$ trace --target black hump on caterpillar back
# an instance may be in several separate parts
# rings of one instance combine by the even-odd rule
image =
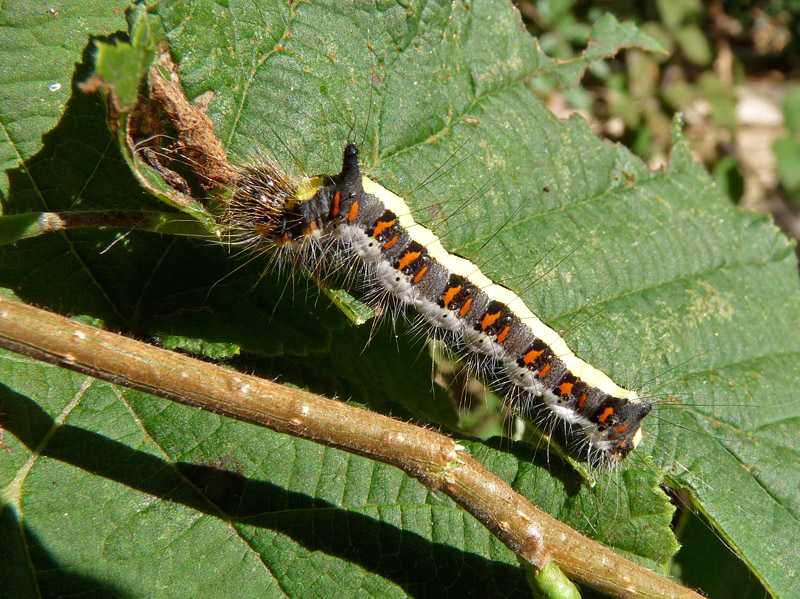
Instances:
[[[361,180],[362,176],[359,161],[359,149],[353,144],[348,144],[345,149],[343,155],[343,160],[342,171],[336,178],[339,185],[345,196],[353,197],[355,195],[363,192]]]

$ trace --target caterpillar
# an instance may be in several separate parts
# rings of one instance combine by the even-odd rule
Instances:
[[[558,334],[539,319],[516,293],[486,277],[471,261],[447,251],[433,231],[416,222],[405,200],[362,174],[357,146],[349,142],[344,150],[341,173],[294,181],[271,162],[243,169],[221,220],[240,244],[262,247],[264,243],[279,252],[288,252],[303,269],[313,273],[334,271],[354,262],[367,300],[378,308],[396,310],[413,309],[430,328],[433,337],[483,371],[522,415],[535,420],[540,412],[548,419],[563,422],[578,450],[590,463],[602,466],[622,461],[642,440],[641,421],[651,410],[651,404],[613,382],[607,375],[576,356]]]
[[[224,213],[220,219],[232,242],[254,250],[258,253],[273,251],[273,258],[280,264],[324,278],[330,273],[344,273],[345,280],[357,273],[359,281],[356,285],[373,305],[394,310],[410,308],[412,312],[417,311],[406,299],[439,300],[430,290],[421,299],[418,295],[421,283],[414,284],[413,279],[425,265],[430,266],[422,278],[438,271],[435,267],[432,271],[429,262],[433,261],[448,273],[448,279],[440,278],[439,284],[448,285],[450,274],[460,275],[475,288],[486,293],[482,286],[499,295],[481,297],[487,310],[491,300],[495,299],[507,307],[509,312],[501,312],[499,317],[515,317],[524,324],[540,320],[531,314],[532,320],[527,320],[526,306],[535,307],[538,314],[548,314],[547,308],[520,287],[509,283],[518,293],[503,294],[504,287],[497,282],[516,272],[500,256],[484,267],[491,275],[484,280],[479,274],[482,268],[438,247],[444,243],[431,230],[426,234],[407,208],[406,201],[363,175],[360,167],[356,147],[348,151],[356,156],[342,162],[342,171],[337,175],[323,175],[315,177],[295,177],[288,175],[271,163],[260,160],[257,165],[240,169],[236,178],[223,192],[225,203]],[[695,191],[697,177],[680,176],[680,168],[687,169],[686,153],[678,143],[675,172],[665,176],[646,173],[623,152],[617,152],[612,160],[593,162],[595,156],[609,157],[614,153],[586,141],[586,137],[567,126],[571,133],[562,137],[551,131],[549,117],[541,116],[540,108],[527,102],[526,107],[535,111],[526,116],[536,115],[535,122],[555,136],[554,144],[565,140],[566,152],[548,152],[549,145],[536,146],[539,153],[534,166],[547,165],[544,174],[535,168],[525,173],[525,185],[530,185],[533,180],[537,186],[548,185],[548,191],[556,188],[559,198],[588,198],[587,205],[595,205],[609,197],[613,197],[619,210],[632,209],[635,201],[654,214],[643,219],[643,223],[622,218],[605,220],[605,226],[613,226],[618,223],[623,235],[634,238],[641,244],[642,256],[654,256],[656,247],[645,247],[651,239],[669,239],[669,249],[685,262],[694,263],[683,249],[692,247],[687,236],[695,230],[686,225],[686,235],[663,235],[660,226],[664,219],[675,219],[673,204],[661,200],[661,186],[667,187],[663,194],[672,197],[689,197],[689,191]],[[488,338],[490,353],[475,350],[464,341],[465,336],[445,327],[437,326],[425,313],[418,317],[434,339],[441,338],[463,354],[475,366],[484,371],[486,381],[494,382],[508,403],[529,415],[549,418],[551,422],[561,422],[574,429],[576,442],[589,460],[601,465],[621,463],[632,450],[629,446],[627,451],[610,448],[602,449],[592,444],[591,432],[606,433],[600,430],[602,423],[592,423],[586,428],[556,414],[557,404],[553,402],[555,409],[547,404],[548,395],[542,402],[536,392],[540,388],[534,383],[541,382],[543,392],[552,381],[545,379],[539,380],[539,370],[529,369],[524,373],[530,376],[534,384],[527,390],[513,381],[509,376],[516,364],[510,359],[504,362],[503,357],[513,358],[513,353],[497,353],[497,338],[503,330],[489,329],[494,336]],[[693,447],[688,448],[681,442],[683,432],[693,432],[703,428],[682,415],[677,423],[659,419],[658,423],[649,421],[646,438],[642,445],[642,454],[657,446],[668,464],[677,464],[679,472],[673,470],[674,480],[693,489],[698,489],[707,505],[709,495],[716,499],[723,487],[704,472],[703,479],[695,473],[698,462],[693,460]],[[398,244],[401,238],[410,245],[415,240],[422,248],[418,257],[406,266],[410,271],[402,273],[407,285],[408,296],[389,293],[381,283],[379,267],[393,266],[384,253],[359,256],[357,242],[366,240],[369,244],[369,230],[374,235],[374,227],[388,209],[398,220],[389,228],[398,233]],[[628,338],[642,344],[642,356],[653,355],[653,345],[658,344],[659,356],[676,355],[680,352],[687,356],[707,355],[708,344],[705,337],[698,337],[691,343],[674,343],[675,318],[656,322],[637,319],[626,331]],[[610,389],[619,395],[610,394],[609,397],[616,397],[629,409],[639,408],[638,418],[630,418],[630,444],[634,446],[642,439],[641,425],[651,405],[635,393],[608,382],[609,377],[587,365],[587,371],[580,371],[583,383],[596,383],[600,392],[606,393]],[[703,278],[699,286],[688,283],[684,294],[670,294],[670,314],[681,314],[690,318],[709,318],[709,306],[698,306],[689,301],[693,298],[709,299],[709,288],[704,287],[705,271],[701,270],[699,276]],[[276,124],[273,133],[278,140],[292,139],[290,131],[284,131],[284,126],[304,133],[298,143],[318,149],[337,147],[344,137],[345,126],[334,135],[309,134],[303,126],[289,120],[290,125]],[[621,281],[619,294],[625,297],[627,291],[634,290],[640,298],[640,291],[660,281],[673,282],[684,269],[673,269],[654,278],[647,275],[647,263],[639,260],[641,267],[631,275],[631,281]],[[387,160],[386,156],[396,157],[403,153],[386,140],[385,131],[378,144],[377,133],[374,140],[367,125],[364,137],[375,151],[365,163],[375,165],[375,157],[380,157],[379,162]],[[484,163],[490,172],[502,172],[503,182],[514,182],[515,172],[503,170],[503,148],[489,142]],[[609,168],[608,178],[596,186],[571,186],[576,179],[575,168],[601,168]],[[416,181],[413,171],[398,169],[397,180],[405,183],[390,183],[395,174],[390,169],[382,171],[381,181],[389,188],[397,189]],[[636,260],[637,254],[632,245],[621,251],[613,245],[615,234],[605,238],[604,249],[617,260]],[[689,381],[685,376],[682,383],[694,393],[713,393],[702,386],[707,376],[702,372]],[[625,529],[634,521],[621,521],[614,516],[613,522],[607,523],[613,539],[625,538]],[[253,147],[264,147],[268,132],[262,131],[255,143],[249,142],[237,152],[241,158],[252,154]],[[737,344],[731,343],[715,351],[722,363],[736,355]],[[498,240],[503,237],[495,222],[490,218],[481,221],[479,228],[484,236],[499,230]],[[533,240],[539,245],[557,242],[562,231],[561,227],[551,227],[552,237]],[[490,126],[493,121],[491,111],[476,109],[475,113],[481,116],[480,124]],[[595,516],[597,512],[593,507],[588,522],[594,532],[604,527]],[[460,128],[448,151],[452,152],[466,136]],[[419,220],[427,223],[423,205],[415,203],[416,215]],[[506,338],[499,344],[504,352],[513,340],[510,326]],[[460,226],[461,215],[456,213],[448,227],[451,231]],[[478,218],[485,212],[470,206],[464,213]],[[766,322],[760,321],[761,331],[750,336],[765,340]],[[519,245],[518,259],[530,254],[530,246]],[[418,148],[423,156],[434,147],[434,143],[424,143]],[[561,214],[558,203],[553,201],[554,206],[543,206],[550,213]],[[566,280],[570,275],[570,268],[560,268],[559,280]],[[453,245],[463,252],[470,253],[469,245],[456,241]],[[701,260],[694,268],[715,268],[714,264]],[[342,238],[341,226],[350,227],[351,239]],[[294,106],[290,117],[305,116],[305,112]],[[337,190],[339,194],[338,216],[332,214]],[[356,200],[359,204],[352,222],[347,220]],[[591,222],[592,212],[582,213],[583,223]],[[300,150],[296,154],[301,157],[300,163],[308,158],[308,152]],[[317,167],[324,172],[335,172],[336,166]],[[473,328],[483,320],[471,313]],[[521,142],[511,131],[509,145]],[[567,416],[577,417],[577,410],[567,407]],[[627,478],[629,461],[625,460],[622,476]],[[194,170],[197,161],[189,155],[190,170]],[[608,269],[611,277],[631,270],[619,271]],[[314,159],[314,164],[331,164],[326,154],[324,162]],[[703,442],[707,445],[713,444],[711,435],[706,435]],[[660,372],[666,372],[670,361],[665,359]],[[508,184],[508,192],[525,188]],[[435,195],[442,199],[441,189],[431,188]],[[347,360],[359,367],[357,355]],[[464,121],[464,129],[476,126],[470,121]],[[417,260],[424,257],[426,261],[416,270]],[[459,263],[462,268],[450,270],[448,265]],[[756,377],[747,376],[746,381],[755,385]],[[459,328],[464,331],[466,319],[460,319]],[[273,106],[280,103],[261,102],[260,106]],[[656,457],[651,471],[660,468]],[[367,103],[368,93],[362,93],[359,97]],[[718,240],[734,239],[730,236],[717,236]],[[570,153],[568,149],[580,146],[581,150]],[[562,166],[570,178],[561,177]],[[524,296],[526,300],[513,301],[517,295]],[[608,330],[613,330],[614,323],[609,319]],[[558,187],[549,188],[554,181],[560,183]],[[655,237],[650,237],[650,231],[659,231]],[[740,522],[751,523],[753,519],[745,518]],[[551,393],[560,388],[548,386]],[[712,473],[717,474],[721,470],[715,466]],[[645,466],[649,468],[648,458],[644,456]],[[579,145],[586,142],[590,151]],[[714,406],[718,403],[715,399],[707,405]],[[405,144],[398,147],[407,148],[414,144]],[[576,359],[566,347],[566,354]],[[436,161],[430,161],[431,167],[436,167]],[[641,301],[650,302],[652,298],[648,297]],[[576,161],[576,167],[571,166],[572,159]],[[487,334],[480,338],[486,343]],[[529,349],[516,347],[519,352]],[[365,107],[363,115],[371,112]],[[341,157],[341,149],[334,152]],[[711,504],[712,518],[716,518]],[[691,204],[696,203],[698,198],[693,198]],[[726,501],[724,497],[719,497],[720,502]],[[387,146],[394,151],[384,151]],[[382,222],[392,222],[390,217]],[[757,322],[750,318],[748,324]],[[680,230],[679,226],[668,230]],[[555,334],[554,341],[561,338]],[[690,188],[685,181],[695,186]],[[597,269],[602,274],[606,269]],[[572,374],[579,373],[576,367]],[[679,204],[690,204],[688,200]],[[726,372],[726,376],[737,374]],[[548,234],[543,226],[542,233]],[[715,367],[716,361],[708,367]],[[639,389],[645,385],[635,385]],[[369,223],[368,216],[374,219]]]

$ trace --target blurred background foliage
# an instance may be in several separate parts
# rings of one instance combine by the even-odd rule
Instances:
[[[526,25],[548,55],[566,61],[579,56],[586,46],[593,23],[606,12],[613,12],[620,21],[633,21],[664,46],[666,54],[646,53],[633,49],[620,53],[614,60],[594,62],[581,87],[567,90],[545,80],[536,82],[536,89],[551,110],[562,118],[578,110],[598,134],[626,145],[656,169],[666,164],[671,143],[670,122],[675,111],[683,113],[686,134],[695,157],[709,169],[724,194],[744,208],[775,215],[776,222],[791,238],[800,239],[800,37],[800,0],[727,1],[665,0],[644,3],[624,0],[592,2],[573,0],[518,0],[518,6]]]

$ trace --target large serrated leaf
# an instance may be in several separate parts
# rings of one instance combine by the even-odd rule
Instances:
[[[72,91],[71,86],[74,67],[91,36],[103,36],[127,30],[123,10],[129,3],[123,0],[86,2],[80,1],[51,3],[43,2],[28,2],[24,1],[6,2],[0,8],[0,64],[5,65],[0,71],[0,170],[15,169],[21,161],[29,159],[41,149],[41,136],[54,127],[63,113],[64,107]],[[8,194],[9,182],[4,179],[0,185],[0,198]]]
[[[214,91],[209,114],[232,155],[242,160],[265,148],[297,172],[338,172],[344,140],[356,138],[371,174],[397,193],[410,193],[430,174],[431,179],[408,199],[451,249],[471,258],[497,279],[520,292],[535,312],[562,330],[577,352],[622,382],[694,407],[677,410],[663,401],[645,422],[645,468],[637,455],[590,492],[576,475],[545,455],[473,445],[472,451],[539,505],[594,536],[663,570],[674,546],[666,533],[670,515],[649,468],[669,468],[671,481],[691,490],[701,509],[778,597],[796,596],[798,470],[795,449],[800,404],[784,392],[796,387],[800,306],[792,248],[766,219],[732,209],[719,198],[706,174],[692,162],[679,136],[668,173],[651,173],[625,149],[598,141],[581,120],[558,122],[529,94],[525,81],[556,69],[521,28],[516,14],[495,3],[365,7],[320,4],[223,6],[209,2],[161,2],[158,10],[190,98]],[[525,587],[510,553],[462,513],[390,468],[119,390],[10,357],[4,363],[2,405],[12,454],[1,456],[5,527],[11,534],[0,580],[20,571],[50,590],[67,583],[80,590],[109,577],[115,593],[138,596],[143,588],[168,588],[173,595],[218,596],[224,580],[267,594],[346,596],[440,595],[444,592],[512,595]],[[0,254],[0,282],[27,300],[74,314],[86,314],[147,337],[177,337],[244,348],[233,365],[308,385],[316,390],[446,422],[448,410],[429,410],[430,367],[417,346],[379,330],[372,345],[362,352],[371,331],[351,327],[304,282],[260,277],[260,264],[243,265],[216,246],[144,235],[89,231],[22,242]],[[105,108],[93,99],[73,97],[66,116],[25,169],[13,169],[6,211],[157,205],[138,190],[104,125]],[[212,565],[193,559],[193,524],[223,549]],[[136,552],[139,525],[148,538],[160,538],[157,548]],[[23,540],[39,540],[33,559],[20,565]],[[105,541],[110,550],[83,558],[83,549]],[[68,429],[52,428],[73,400]],[[47,479],[74,485],[74,494],[47,487]],[[28,432],[22,424],[31,414],[40,427]],[[118,558],[126,551],[137,559],[129,565]],[[229,472],[243,477],[239,493]],[[104,452],[118,460],[98,464]],[[104,523],[90,530],[85,519]]]
[[[55,597],[76,594],[132,596],[209,597],[225,596],[234,584],[237,596],[397,597],[455,592],[464,595],[481,588],[488,595],[525,597],[525,582],[512,555],[496,538],[448,499],[437,496],[395,468],[133,392],[125,391],[22,358],[6,355],[2,363],[3,409],[14,418],[7,422],[10,452],[2,461],[3,500],[0,581],[23,597],[34,596],[37,586],[42,596]],[[35,546],[26,556],[24,546]]]

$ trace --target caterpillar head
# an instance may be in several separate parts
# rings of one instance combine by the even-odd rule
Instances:
[[[652,408],[651,404],[637,397],[627,398],[612,397],[610,396],[598,410],[589,424],[583,427],[592,449],[599,450],[603,455],[603,461],[614,463],[620,462],[639,445],[642,437],[641,422],[650,412]]]

